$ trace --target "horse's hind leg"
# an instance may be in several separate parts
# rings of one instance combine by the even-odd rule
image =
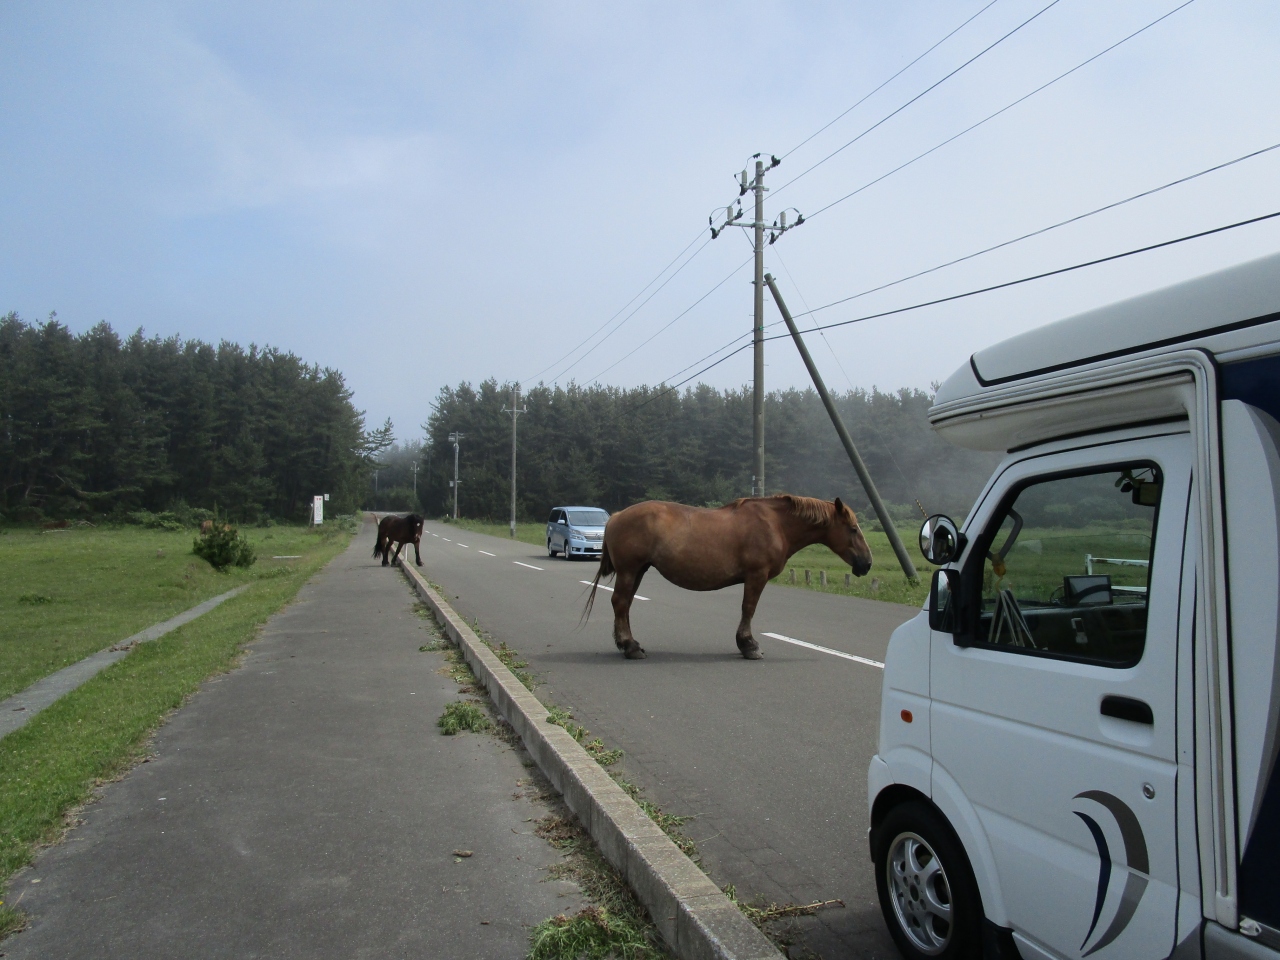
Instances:
[[[397,541],[394,553],[391,558],[391,563],[393,564],[398,561],[399,554],[404,546],[404,542]]]
[[[763,659],[763,655],[760,651],[758,642],[753,638],[751,624],[759,598],[767,582],[767,576],[752,574],[745,582],[742,606],[742,617],[736,635],[737,645],[744,658],[751,660]]]
[[[629,621],[629,614],[635,593],[647,567],[643,567],[637,572],[618,570],[611,602],[615,613],[614,638],[617,646],[627,659],[642,659],[646,657],[646,653],[633,636]]]

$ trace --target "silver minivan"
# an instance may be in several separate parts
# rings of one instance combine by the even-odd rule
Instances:
[[[566,560],[581,556],[600,558],[605,526],[610,514],[601,508],[584,506],[564,506],[554,508],[549,515],[546,536],[548,556],[563,556]]]

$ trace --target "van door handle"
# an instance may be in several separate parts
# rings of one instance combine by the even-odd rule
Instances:
[[[1152,725],[1154,721],[1153,714],[1151,707],[1143,701],[1129,697],[1117,695],[1105,695],[1101,702],[1100,711],[1102,715],[1143,724]]]

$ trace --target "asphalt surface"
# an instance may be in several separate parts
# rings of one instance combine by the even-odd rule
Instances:
[[[458,697],[440,654],[418,651],[430,638],[402,575],[370,558],[374,529],[368,524],[351,548],[303,587],[296,601],[270,620],[238,669],[205,684],[156,736],[153,760],[137,767],[81,812],[82,823],[13,880],[5,900],[29,913],[30,928],[0,943],[0,954],[9,958],[104,958],[523,958],[532,924],[583,905],[575,885],[547,880],[546,868],[560,856],[532,832],[532,821],[548,811],[531,793],[527,755],[491,735],[442,736],[435,724],[446,703]]]
[[[762,595],[753,626],[765,659],[747,662],[739,655],[733,638],[740,614],[741,587],[708,593],[684,592],[650,570],[632,607],[631,623],[648,659],[627,662],[613,645],[609,594],[601,590],[589,623],[578,624],[597,563],[551,558],[536,547],[428,522],[422,541],[425,572],[460,612],[518,651],[542,683],[537,694],[568,708],[594,734],[626,753],[620,769],[669,812],[697,817],[684,829],[697,842],[705,865],[718,885],[734,884],[740,897],[787,903],[843,898],[847,907],[827,909],[796,924],[805,945],[822,957],[898,957],[880,916],[867,848],[866,769],[876,744],[884,653],[891,630],[920,612],[915,608],[772,585]],[[825,652],[771,638],[768,632],[829,649]]]

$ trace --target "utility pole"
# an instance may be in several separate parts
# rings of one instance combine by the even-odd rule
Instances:
[[[418,470],[418,463],[416,460],[412,463],[413,481],[413,494],[415,505],[417,500],[416,487],[416,482]]]
[[[846,427],[789,312],[772,276],[765,274],[765,280],[802,358],[840,439],[903,570],[909,581],[918,582],[918,575],[906,549],[901,540],[864,462],[856,448]]]
[[[448,437],[449,441],[453,444],[454,452],[454,479],[451,484],[454,492],[454,520],[458,519],[459,514],[458,510],[459,464],[459,441],[464,438],[465,434],[456,431],[450,433]]]
[[[517,461],[517,419],[520,414],[527,412],[527,408],[519,407],[519,397],[520,387],[518,383],[512,386],[512,394],[511,409],[504,407],[502,412],[511,414],[512,420],[511,459],[511,501],[510,536],[514,539],[516,535],[517,487],[516,475]]]
[[[780,165],[780,159],[771,155],[768,167],[759,153],[754,155],[754,177],[750,179],[747,168],[740,172],[738,206],[736,211],[732,204],[725,208],[724,220],[718,228],[714,223],[715,213],[709,219],[713,240],[729,225],[753,230],[754,268],[753,355],[753,454],[752,496],[765,496],[764,421],[765,392],[764,385],[764,233],[770,232],[769,244],[773,244],[780,235],[804,222],[803,216],[798,214],[795,222],[787,225],[786,210],[771,224],[766,224],[764,217],[764,194],[769,189],[763,185],[765,173]],[[740,199],[749,191],[754,192],[754,220],[744,223],[737,222],[743,217]]]

